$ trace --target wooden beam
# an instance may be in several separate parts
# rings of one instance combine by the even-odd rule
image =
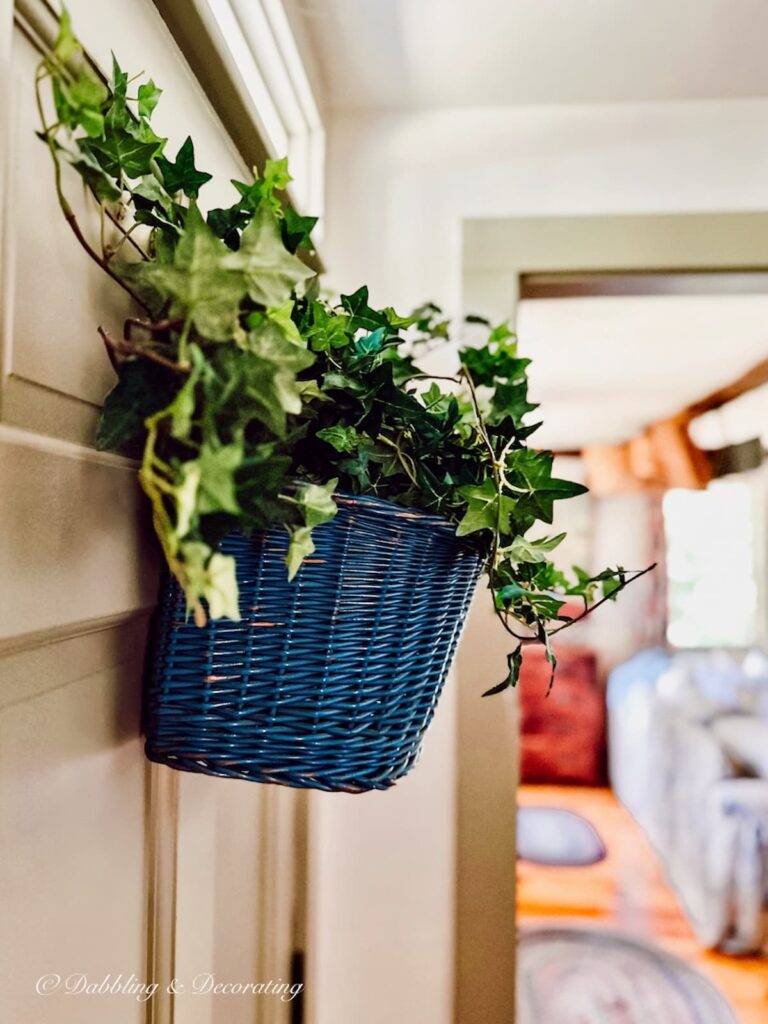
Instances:
[[[721,407],[749,392],[763,386],[768,385],[768,357],[747,371],[735,380],[686,407],[674,418],[688,421]],[[563,457],[572,457],[581,455],[584,450],[555,450],[553,455]]]
[[[751,391],[768,383],[768,358],[766,358],[731,383],[713,392],[686,408],[683,414],[691,418],[696,417],[717,409]]]

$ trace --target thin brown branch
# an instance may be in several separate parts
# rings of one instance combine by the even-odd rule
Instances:
[[[129,356],[137,356],[147,359],[175,372],[186,374],[190,373],[190,368],[167,358],[152,350],[136,344],[128,339],[118,340],[110,336],[106,329],[99,325],[98,331],[107,349],[112,355]],[[114,367],[115,362],[110,355]]]
[[[149,313],[149,309],[139,295],[118,275],[110,267],[107,261],[96,252],[84,236],[69,202],[64,195],[61,178],[61,166],[51,128],[46,123],[40,87],[41,80],[41,69],[45,66],[43,61],[38,68],[35,80],[35,98],[42,131],[53,163],[55,188],[59,205],[68,224],[81,246],[91,259],[99,266],[144,309]]]
[[[496,454],[486,430],[485,423],[483,418],[473,380],[466,367],[462,366],[460,373],[460,378],[466,381],[469,389],[478,425],[478,429],[491,457],[492,462],[495,470],[497,461]]]
[[[127,317],[124,322],[124,335],[127,340],[131,340],[132,328],[137,328],[151,334],[159,333],[174,329],[181,329],[185,321],[182,319],[164,319],[156,321],[147,320],[137,317]]]
[[[519,634],[509,625],[508,616],[501,609],[496,606],[495,599],[495,594],[492,593],[492,599],[494,603],[494,610],[496,615],[506,631],[510,635],[523,644],[527,644],[540,643],[539,639],[536,635],[526,636]],[[493,592],[493,588],[491,584],[490,588]]]
[[[98,328],[99,333],[102,338],[106,352],[113,369],[116,373],[119,371],[120,363],[115,350],[115,344],[113,339],[109,338],[106,331],[102,330],[102,328]]]
[[[114,281],[125,291],[144,309],[149,313],[149,308],[138,294],[116,273],[112,270],[107,261],[98,255],[85,238],[80,228],[76,216],[68,205],[62,208],[65,218],[71,229],[82,247],[95,263]]]
[[[575,618],[548,632],[550,638],[565,629],[570,627],[583,619],[609,600],[613,600],[618,594],[630,584],[655,569],[658,563],[654,563],[643,570],[636,571],[630,576],[628,575],[624,580],[620,582],[616,589],[587,608],[579,615]]]
[[[141,226],[139,222],[134,222],[129,229],[124,228],[119,220],[111,211],[107,209],[106,214],[107,218],[117,230],[121,234],[121,238],[117,245],[107,250],[107,260],[112,260],[127,241],[143,261],[149,261],[150,257],[144,249],[132,236],[133,231]]]

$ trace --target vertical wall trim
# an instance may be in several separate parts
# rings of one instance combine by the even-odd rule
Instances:
[[[178,800],[178,773],[171,769],[146,761],[146,891],[147,903],[146,968],[148,981],[158,983],[159,987],[153,999],[147,1001],[146,1024],[175,1024],[174,996],[167,990],[175,974],[175,947],[177,891]]]
[[[517,696],[512,690],[484,700],[481,695],[488,685],[504,676],[509,637],[502,631],[491,610],[487,590],[480,586],[458,653],[455,670],[459,687],[459,705],[457,747],[457,822],[455,1024],[505,1024],[515,1019],[516,894],[516,795],[518,772]]]

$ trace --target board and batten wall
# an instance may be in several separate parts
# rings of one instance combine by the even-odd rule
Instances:
[[[33,83],[41,40],[50,40],[55,24],[45,3],[19,0],[0,9],[0,197],[2,201],[0,435],[0,873],[0,1020],[57,1024],[286,1024],[293,1007],[274,998],[195,996],[189,990],[195,976],[205,972],[224,982],[288,980],[297,919],[293,866],[304,808],[302,797],[289,790],[172,772],[144,760],[140,731],[140,696],[143,653],[160,564],[132,461],[93,449],[99,402],[115,380],[95,330],[100,323],[119,333],[128,306],[125,297],[82,252],[57,209],[49,156],[37,138]],[[195,138],[198,163],[216,176],[203,201],[217,206],[229,203],[229,179],[245,173],[242,161],[150,0],[68,0],[74,24],[97,63],[108,68],[111,48],[132,73],[145,69],[165,91],[154,122],[174,153],[188,132]],[[158,983],[158,993],[145,1003],[129,994],[97,995],[35,992],[38,978],[52,976]],[[77,180],[67,174],[65,184],[88,232],[95,228]],[[186,991],[173,997],[165,990],[175,976]]]

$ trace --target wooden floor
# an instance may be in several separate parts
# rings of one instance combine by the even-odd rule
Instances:
[[[593,822],[609,851],[607,859],[589,868],[545,867],[518,862],[518,917],[520,925],[589,920],[590,925],[614,928],[656,944],[696,967],[718,987],[732,1005],[740,1024],[768,1024],[768,960],[749,957],[742,958],[726,957],[700,949],[670,887],[666,884],[658,862],[637,825],[608,790],[557,786],[523,786],[520,790],[520,805],[553,805],[577,811]]]

